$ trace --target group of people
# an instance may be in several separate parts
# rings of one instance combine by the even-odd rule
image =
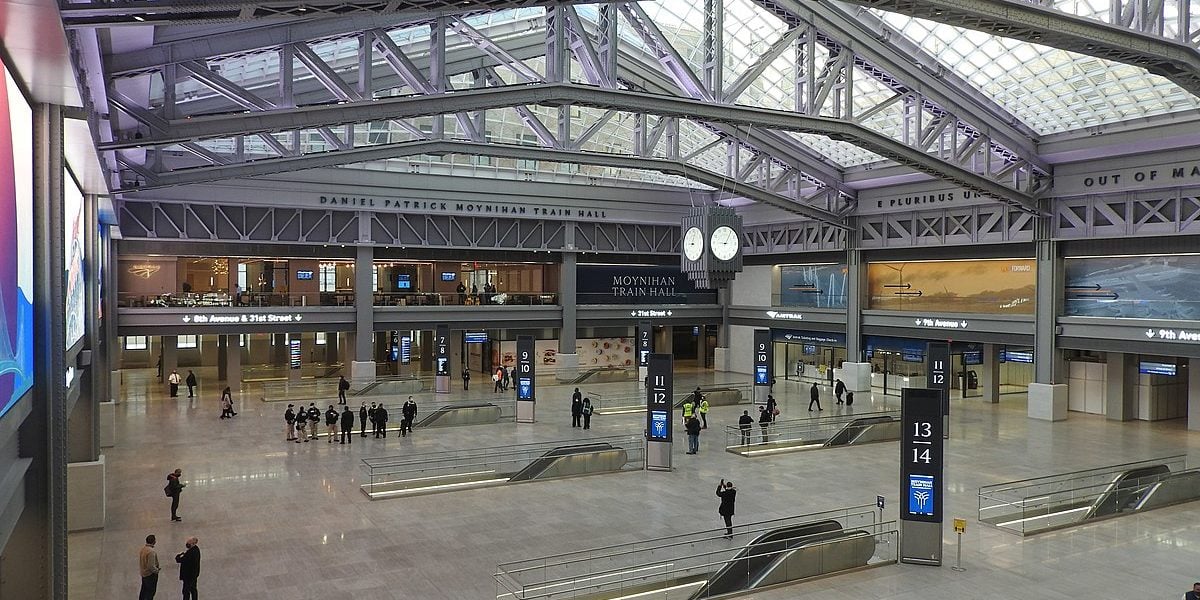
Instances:
[[[197,538],[193,536],[185,540],[185,549],[175,556],[175,562],[179,564],[179,578],[182,583],[182,600],[197,600],[198,596],[197,590],[201,556]],[[156,593],[161,566],[156,551],[156,535],[150,534],[145,539],[145,544],[139,552],[139,571],[141,578],[141,585],[138,600],[153,600]]]
[[[352,443],[353,429],[355,414],[347,404],[340,412],[334,405],[329,405],[323,413],[313,402],[306,408],[288,404],[284,414],[286,441],[303,442],[319,439],[319,429],[323,416],[328,443],[334,443],[336,437],[340,444]],[[371,403],[369,409],[364,401],[360,406],[358,413],[360,425],[360,437],[366,437],[368,421],[371,425],[371,432],[375,438],[386,437],[389,414],[387,408],[381,403]],[[411,395],[401,408],[401,435],[405,436],[413,430],[412,426],[417,414],[417,404]]]
[[[492,379],[494,383],[494,392],[499,393],[503,391],[507,391],[510,387],[512,380],[511,373],[509,369],[503,366],[499,366],[492,375]]]
[[[188,398],[194,398],[195,389],[198,385],[198,381],[193,371],[189,370],[186,378],[181,377],[177,370],[173,369],[171,373],[167,376],[170,397],[174,398],[178,396],[179,387],[181,383],[185,383],[188,389]],[[159,360],[159,376],[161,376],[161,357]]]
[[[480,304],[490,304],[493,298],[497,293],[497,287],[490,282],[484,284],[483,293],[481,296],[478,286],[473,284],[470,289],[470,296],[468,297],[466,284],[461,282],[455,287],[459,305]]]
[[[572,397],[571,411],[573,428],[581,427],[584,429],[590,429],[590,422],[594,409],[590,399],[582,396],[579,388],[575,388]]]

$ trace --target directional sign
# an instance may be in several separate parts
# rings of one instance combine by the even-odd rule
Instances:
[[[755,329],[754,334],[754,346],[753,350],[754,370],[754,386],[771,386],[772,364],[773,347],[771,337],[771,331],[766,329]]]
[[[926,328],[949,329],[966,329],[969,325],[968,321],[960,319],[919,318],[914,319],[914,326]]]
[[[449,334],[449,329],[448,325],[437,325],[435,331],[435,337],[434,341],[435,351],[435,375],[446,377],[450,376]]]
[[[267,323],[300,323],[303,319],[303,314],[254,313],[248,314],[209,314],[194,314],[181,316],[181,321],[185,323],[200,324],[235,324],[252,323],[256,324]]]
[[[632,317],[643,318],[655,318],[670,317],[674,314],[673,310],[668,309],[662,310],[652,310],[641,309],[629,311]]]
[[[670,417],[673,406],[673,360],[671,354],[651,354],[649,357],[648,372],[647,401],[647,434],[649,440],[667,442],[671,441],[672,430]]]
[[[920,388],[903,388],[902,393],[901,495],[904,500],[901,519],[938,523],[942,522],[943,429],[941,390]]]
[[[637,328],[637,354],[639,367],[648,367],[648,362],[650,354],[654,352],[653,328],[650,321],[639,321]]]
[[[536,355],[535,342],[533,336],[518,336],[517,343],[517,362],[516,366],[517,390],[517,400],[522,401],[535,401],[535,359]]]

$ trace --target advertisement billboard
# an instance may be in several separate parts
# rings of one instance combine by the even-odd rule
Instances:
[[[792,306],[822,308],[846,308],[847,267],[843,264],[810,264],[808,265],[783,265],[779,266],[780,282],[779,298],[781,306]]]
[[[84,224],[84,199],[82,191],[68,170],[63,168],[63,180],[64,266],[66,285],[64,290],[65,312],[65,348],[70,349],[84,336],[86,321],[86,284],[84,266],[84,250],[86,242]]]
[[[1148,256],[1109,256],[1065,259],[1064,264],[1064,315],[1075,316],[1180,320],[1200,320],[1200,301],[1196,296],[1196,283],[1200,278],[1200,255],[1179,254]]]
[[[0,257],[5,257],[0,262],[0,415],[4,414],[31,388],[33,380],[33,218],[33,157],[32,112],[7,69],[2,69],[4,81],[0,88]]]
[[[872,262],[867,265],[868,308],[880,310],[1033,315],[1035,306],[1036,268],[1035,259],[987,259],[982,260],[927,261],[907,262]]]

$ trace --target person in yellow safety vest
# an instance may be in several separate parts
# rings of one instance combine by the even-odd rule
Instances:
[[[682,410],[683,418],[685,422],[693,416],[695,406],[692,401],[690,397],[682,404]]]
[[[709,409],[709,404],[706,398],[702,398],[699,405],[698,412],[700,416],[702,423],[702,429],[707,429],[706,415]]]

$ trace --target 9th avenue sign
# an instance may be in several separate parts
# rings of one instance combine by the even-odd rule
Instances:
[[[195,314],[181,316],[181,322],[195,324],[230,324],[251,323],[255,324],[268,323],[300,323],[303,319],[303,315],[299,314],[245,314],[241,315],[221,314]]]

